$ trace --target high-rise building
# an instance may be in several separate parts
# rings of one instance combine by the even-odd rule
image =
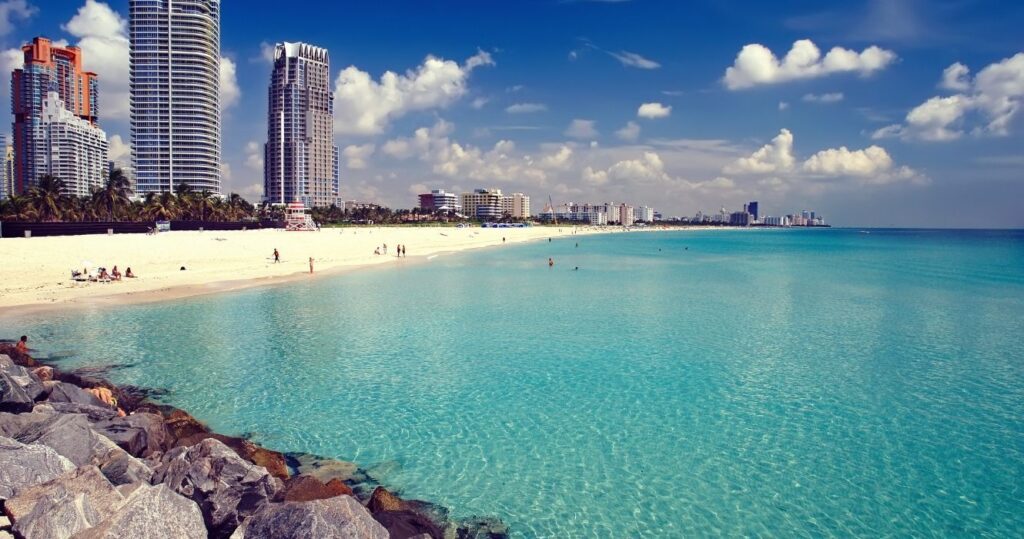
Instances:
[[[470,193],[463,193],[460,198],[463,214],[469,217],[488,218],[501,218],[508,216],[513,218],[526,219],[530,218],[530,197],[522,193],[513,193],[505,196],[500,189],[494,188],[490,189],[477,189]]]
[[[129,0],[132,158],[139,194],[172,191],[178,184],[186,184],[194,190],[221,193],[220,65],[220,0]]]
[[[420,209],[427,212],[450,211],[460,212],[462,208],[459,202],[459,197],[453,193],[449,193],[441,189],[435,189],[428,193],[418,195]]]
[[[42,108],[51,90],[56,92],[69,112],[89,123],[95,124],[98,116],[97,74],[84,71],[82,50],[75,46],[64,47],[54,46],[48,38],[38,37],[23,47],[23,67],[13,70],[11,84],[11,102],[13,122],[14,169],[13,188],[15,193],[23,193],[35,184],[39,174],[34,167],[40,161],[37,140],[41,134]]]
[[[506,214],[517,219],[528,219],[530,216],[530,197],[522,193],[514,193],[502,196],[502,215]]]
[[[636,221],[649,223],[656,220],[656,213],[653,208],[646,206],[642,206],[635,208],[634,212]]]
[[[14,193],[13,184],[14,174],[13,170],[14,160],[14,153],[10,138],[6,135],[0,135],[0,155],[3,159],[2,166],[0,170],[0,199],[5,199],[11,197]]]
[[[41,124],[36,137],[33,168],[38,177],[47,174],[61,179],[64,183],[67,195],[88,196],[93,188],[102,186],[106,176],[108,146],[105,131],[67,109],[56,91],[49,91],[42,107]]]
[[[759,217],[759,205],[758,201],[750,201],[746,206],[746,211],[751,214],[754,221],[758,221]]]
[[[338,148],[333,143],[333,95],[330,88],[329,54],[326,49],[303,43],[285,43],[275,45],[274,64],[268,94],[268,130],[264,164],[264,201],[277,204],[303,202],[308,206],[322,207],[336,204],[339,199],[339,177]]]

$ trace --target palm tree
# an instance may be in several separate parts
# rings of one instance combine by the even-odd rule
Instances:
[[[38,214],[29,197],[22,195],[14,195],[9,198],[0,202],[0,219],[15,221],[32,221],[38,219]]]
[[[163,192],[158,195],[155,193],[148,193],[144,202],[144,207],[142,214],[152,220],[170,220],[180,216],[179,199],[175,194],[168,192]]]
[[[129,205],[131,191],[130,182],[121,169],[112,169],[109,174],[105,185],[94,192],[94,200],[98,206],[105,210],[108,221],[114,221],[116,213],[118,208]]]
[[[62,216],[62,208],[66,202],[64,193],[66,189],[63,180],[51,175],[43,175],[38,178],[37,184],[29,190],[29,197],[40,219],[44,221],[59,221]]]

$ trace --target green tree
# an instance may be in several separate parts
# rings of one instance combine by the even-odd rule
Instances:
[[[63,214],[63,208],[68,202],[65,196],[66,187],[64,181],[52,175],[43,175],[38,178],[37,184],[30,188],[28,195],[37,214],[38,218],[44,221],[60,221]]]

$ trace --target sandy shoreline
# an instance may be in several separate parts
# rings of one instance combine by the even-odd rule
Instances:
[[[566,226],[499,229],[440,227],[370,227],[326,229],[316,232],[288,232],[281,230],[172,232],[152,235],[135,234],[0,239],[0,258],[9,262],[0,266],[0,315],[35,311],[159,301],[288,282],[363,268],[392,266],[423,261],[435,255],[579,234],[607,233],[622,230]],[[123,273],[129,266],[138,277],[110,283],[74,283],[70,272],[89,264],[111,269],[116,265]],[[405,244],[409,258],[396,258],[395,247]],[[374,249],[386,243],[389,254],[374,255]],[[281,252],[281,263],[273,263],[272,253],[275,248]],[[315,274],[309,275],[309,257],[314,257]]]

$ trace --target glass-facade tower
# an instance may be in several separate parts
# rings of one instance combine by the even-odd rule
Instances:
[[[131,115],[132,161],[139,195],[172,191],[180,184],[185,184],[194,190],[219,194],[221,190],[220,58],[220,0],[129,0],[131,53]]]

